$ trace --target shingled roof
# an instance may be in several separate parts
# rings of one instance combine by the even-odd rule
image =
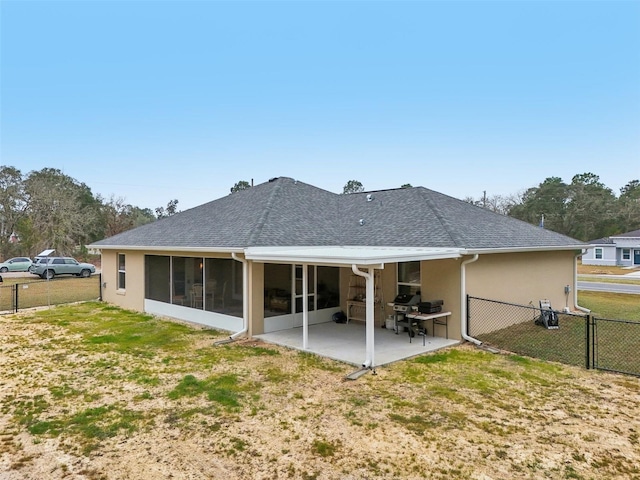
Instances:
[[[232,249],[236,248],[292,246],[367,246],[487,249],[547,247],[573,247],[582,245],[580,241],[473,205],[423,187],[386,190],[345,195],[333,193],[287,177],[279,177],[253,187],[94,243],[95,247],[178,248]]]

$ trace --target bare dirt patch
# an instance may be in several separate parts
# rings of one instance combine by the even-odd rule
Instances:
[[[213,343],[227,334],[121,311],[99,304],[92,304],[0,318],[0,479],[300,479],[391,479],[638,478],[640,471],[640,379],[595,372],[508,355],[493,355],[466,345],[381,368],[354,381],[344,380],[354,367],[253,340],[215,347]]]

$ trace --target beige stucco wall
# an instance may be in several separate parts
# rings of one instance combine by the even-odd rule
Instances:
[[[461,333],[460,314],[461,316],[460,299],[460,267],[461,261],[458,259],[445,259],[439,260],[425,261],[421,262],[421,276],[422,280],[421,301],[427,301],[440,299],[444,302],[442,308],[444,312],[452,312],[448,319],[448,337],[451,339],[461,339]],[[437,336],[445,336],[445,332],[444,327],[437,327],[435,332]],[[431,322],[427,322],[427,329],[431,328]],[[433,331],[428,331],[429,336],[433,334]]]
[[[467,293],[472,296],[538,307],[540,299],[549,299],[554,310],[562,310],[565,306],[566,297],[564,291],[565,285],[570,285],[573,290],[574,255],[573,251],[559,251],[555,252],[539,252],[504,254],[480,255],[479,260],[467,266]],[[573,310],[573,291],[569,295],[568,307]]]
[[[139,311],[143,311],[144,307],[144,254],[140,252],[123,250],[121,251],[102,251],[101,266],[103,287],[102,292],[104,301],[115,304],[124,308]],[[126,290],[117,290],[117,277],[118,269],[117,260],[120,253],[125,254],[126,270]]]

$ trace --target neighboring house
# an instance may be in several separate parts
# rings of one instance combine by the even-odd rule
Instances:
[[[582,258],[582,263],[589,265],[622,266],[640,266],[640,230],[636,230],[629,232],[593,240],[589,242],[593,247],[584,254]]]
[[[354,299],[361,300],[366,313],[360,316],[365,327],[366,356],[362,365],[374,366],[374,329],[384,325],[385,317],[394,312],[389,305],[399,293],[421,293],[422,300],[441,299],[449,315],[448,339],[466,340],[466,295],[537,306],[540,299],[547,299],[558,308],[575,308],[576,259],[588,245],[565,236],[490,211],[422,187],[395,189],[344,195],[330,192],[290,178],[280,177],[180,213],[94,243],[89,246],[102,250],[103,300],[128,308],[181,319],[251,336],[301,327],[302,348],[308,348],[308,325],[331,322],[333,313],[350,309]],[[354,296],[353,285],[357,276],[363,293]],[[572,286],[571,299],[564,287]]]

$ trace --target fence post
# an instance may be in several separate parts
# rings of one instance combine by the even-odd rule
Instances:
[[[19,308],[18,306],[19,296],[18,292],[19,288],[19,284],[17,282],[14,286],[14,313],[17,313]]]
[[[470,336],[471,336],[470,329],[470,296],[468,293],[466,296],[466,334]]]
[[[102,275],[100,272],[98,279],[99,277],[99,286],[98,284],[99,292],[99,301],[103,301],[102,284]]]
[[[585,329],[586,333],[585,344],[585,353],[586,357],[585,359],[586,365],[586,369],[590,369],[590,364],[591,356],[590,351],[591,345],[591,341],[590,328],[591,330],[590,314],[585,315]]]

